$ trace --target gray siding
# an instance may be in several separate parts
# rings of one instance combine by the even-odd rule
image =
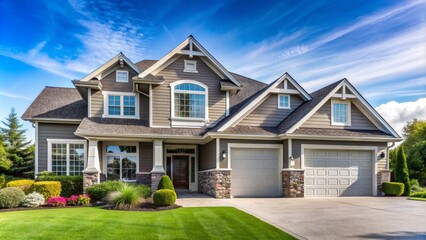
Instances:
[[[102,117],[103,111],[103,101],[104,99],[101,91],[98,91],[92,90],[91,101],[91,116],[94,117]]]
[[[293,111],[304,101],[297,95],[290,95],[290,105],[291,109],[278,109],[278,94],[271,94],[266,100],[255,109],[238,124],[242,126],[271,126],[275,127],[289,115]]]
[[[191,73],[183,72],[184,66],[184,61],[185,57],[182,56],[161,71],[158,75],[163,76],[165,80],[165,83],[159,86],[153,87],[153,100],[154,106],[152,111],[153,113],[153,125],[158,126],[170,126],[170,110],[171,100],[170,96],[171,92],[170,85],[173,82],[180,80],[193,80],[198,81],[208,86],[209,117],[212,124],[213,125],[225,116],[225,102],[226,93],[220,91],[220,78],[200,59],[195,56],[192,60],[197,60],[197,69],[198,73]]]
[[[153,165],[153,143],[151,142],[139,142],[139,172],[151,172]]]
[[[216,141],[215,139],[204,145],[199,145],[199,171],[207,170],[216,168]]]
[[[228,168],[228,159],[230,155],[228,152],[228,144],[231,143],[239,143],[258,144],[282,144],[282,141],[273,141],[269,140],[265,141],[259,140],[252,140],[232,139],[220,139],[220,151],[218,152],[222,153],[225,150],[227,152],[227,156],[225,159],[219,158],[221,159],[220,164],[220,168]]]
[[[351,107],[351,126],[331,126],[331,102],[329,99],[323,106],[304,123],[301,127],[314,128],[323,128],[354,129],[373,130],[377,130],[377,127],[357,108],[352,102]]]
[[[47,171],[48,151],[48,146],[47,139],[82,139],[82,138],[75,136],[74,133],[79,125],[73,124],[58,124],[38,123],[38,160],[39,164],[38,168],[39,172],[43,171]]]
[[[334,145],[360,146],[377,146],[378,148],[378,154],[379,156],[382,151],[386,154],[387,143],[385,142],[354,142],[334,141],[312,140],[297,140],[293,139],[292,142],[292,154],[294,158],[295,162],[295,168],[301,169],[301,145],[303,144]],[[382,159],[378,159],[377,163],[378,167],[378,171],[387,169],[386,168],[386,157]]]
[[[125,70],[129,72],[129,78],[127,83],[117,82],[116,81],[116,71],[113,71],[109,74],[101,79],[101,82],[103,86],[102,90],[105,91],[111,91],[128,92],[132,92],[133,90],[133,84],[132,77],[136,76],[137,74],[134,70],[125,64],[124,68],[117,68],[117,66],[114,66],[113,69],[118,70]]]
[[[283,168],[289,168],[288,153],[288,140],[283,140],[283,164]]]

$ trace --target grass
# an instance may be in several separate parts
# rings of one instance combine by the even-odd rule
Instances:
[[[407,198],[410,200],[422,201],[426,201],[426,198],[416,197],[411,197]]]
[[[168,211],[150,212],[139,212],[106,210],[96,207],[87,207],[85,208],[64,208],[9,212],[0,212],[0,239],[59,239],[63,240],[70,239],[159,239],[295,239],[281,230],[246,213],[231,207],[216,207],[182,208]]]

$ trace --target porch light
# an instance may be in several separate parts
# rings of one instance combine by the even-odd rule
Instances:
[[[224,149],[222,152],[222,159],[225,159],[227,155],[226,151]]]
[[[289,157],[290,165],[291,166],[295,166],[295,162],[293,156],[291,156]]]
[[[379,156],[381,156],[379,157],[383,159],[385,157],[385,153],[383,152],[381,152]]]

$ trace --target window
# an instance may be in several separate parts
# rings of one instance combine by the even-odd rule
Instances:
[[[104,96],[104,113],[103,117],[109,117],[132,118],[138,118],[138,113],[139,115],[138,108],[139,104],[138,103],[138,96],[133,93],[129,93],[103,92]]]
[[[48,171],[54,173],[59,176],[77,176],[82,175],[82,171],[84,170],[86,160],[86,145],[85,141],[75,140],[77,141],[69,140],[48,140]]]
[[[286,109],[290,109],[290,96],[288,95],[278,95],[278,108]]]
[[[195,118],[202,119],[206,118],[206,89],[199,85],[192,83],[184,83],[174,86],[174,117],[185,118]]]
[[[198,73],[197,68],[197,62],[193,60],[184,60],[184,70],[182,71],[187,72],[189,72]]]
[[[136,174],[138,165],[137,145],[106,145],[107,165],[107,179],[110,180],[135,181],[136,181]]]
[[[122,82],[127,83],[128,81],[128,71],[118,70],[116,72],[116,82]]]
[[[346,101],[339,101],[335,100],[333,101],[332,102],[331,110],[332,120],[332,125],[345,126],[350,126],[350,121],[351,123],[350,116],[350,102]]]

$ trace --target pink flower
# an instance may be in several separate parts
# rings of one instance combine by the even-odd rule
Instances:
[[[66,198],[62,197],[52,197],[48,199],[47,204],[47,205],[55,207],[61,207],[66,206],[66,202],[67,204]]]

